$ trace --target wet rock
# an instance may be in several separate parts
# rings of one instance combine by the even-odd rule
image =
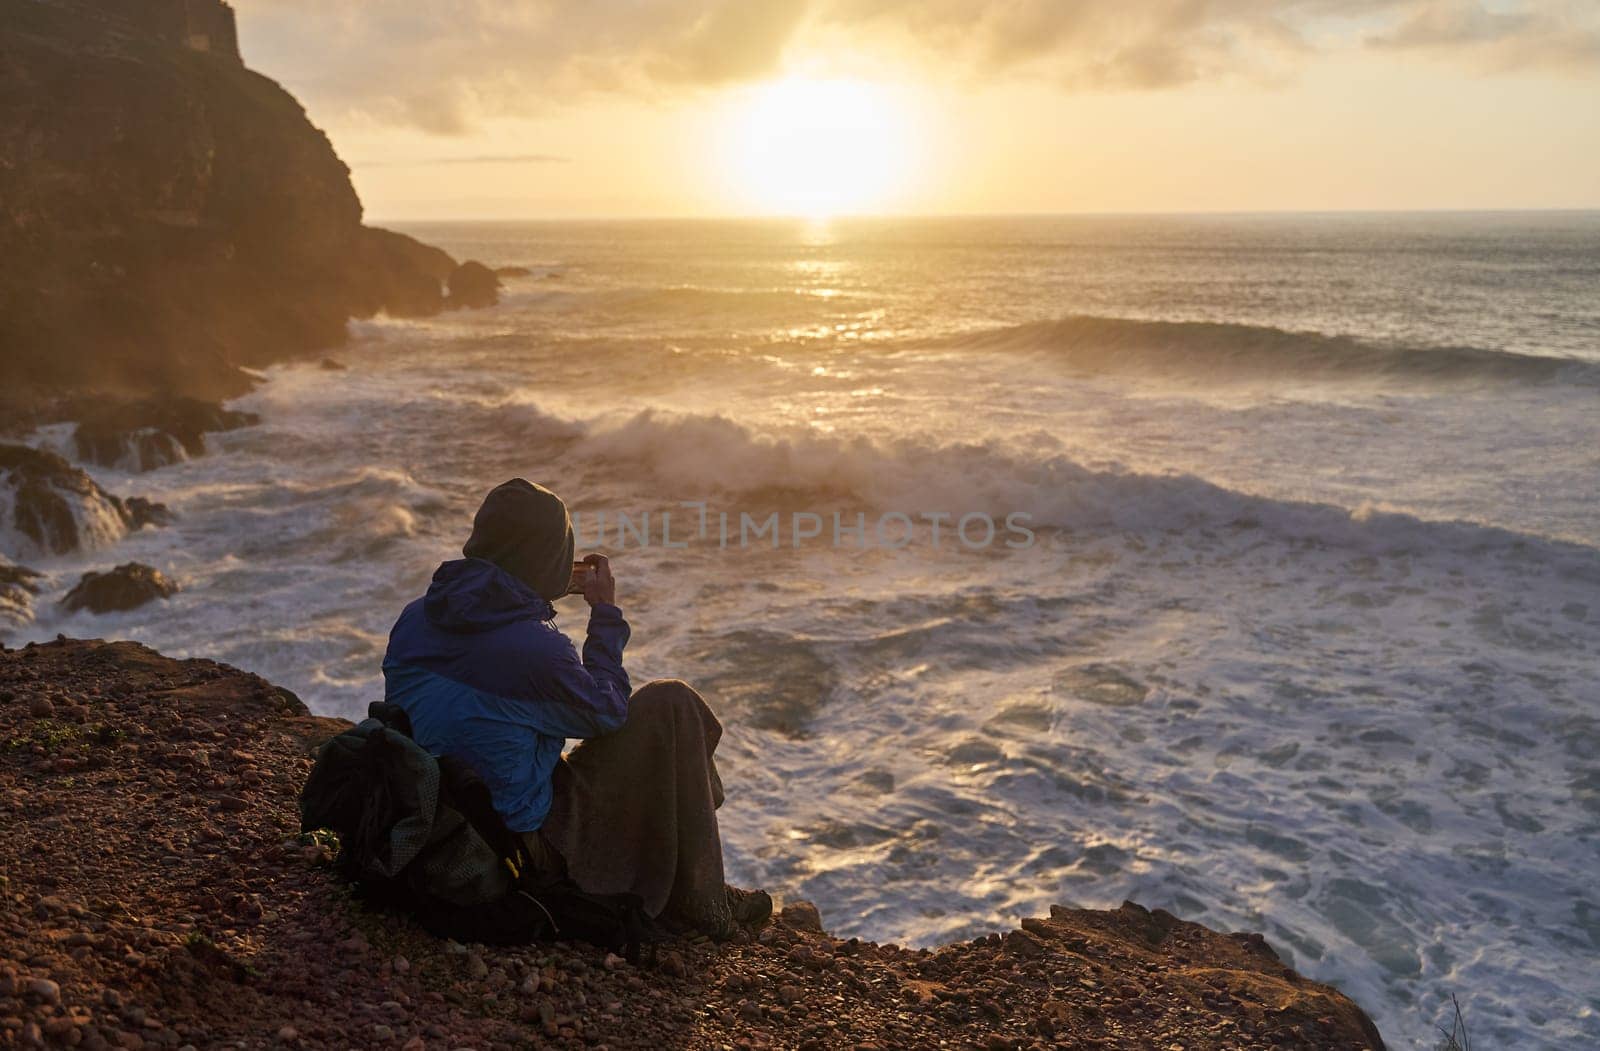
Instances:
[[[131,610],[153,600],[167,598],[179,591],[177,586],[157,569],[141,563],[125,563],[109,571],[85,573],[61,602],[68,611],[88,610],[95,613]]]
[[[9,526],[33,544],[41,553],[58,554],[109,543],[142,526],[162,524],[168,513],[164,506],[137,498],[125,500],[102,489],[85,472],[54,453],[21,445],[0,444],[0,488],[8,490],[12,516]]]
[[[39,572],[23,566],[14,564],[0,556],[0,638],[6,628],[20,626],[33,620],[34,602],[40,590],[37,580],[42,576]]]
[[[79,459],[125,470],[144,471],[205,454],[205,433],[233,430],[260,422],[256,414],[226,409],[216,402],[181,396],[164,396],[128,402],[94,402],[77,408],[78,420],[73,437]]]
[[[466,261],[455,269],[448,278],[448,298],[447,305],[451,308],[481,308],[493,306],[498,303],[500,283],[494,272],[482,264],[475,261]]]

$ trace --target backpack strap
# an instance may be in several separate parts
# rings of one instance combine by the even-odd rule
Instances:
[[[376,700],[368,705],[368,718],[376,720],[392,730],[414,740],[413,727],[408,713],[396,704]]]
[[[488,786],[468,764],[456,756],[443,756],[438,759],[443,797],[466,818],[478,835],[498,853],[513,879],[522,884],[527,876],[532,875],[529,855],[520,837],[509,830],[495,807]]]

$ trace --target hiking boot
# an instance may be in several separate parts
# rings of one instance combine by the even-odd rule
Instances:
[[[741,889],[728,885],[726,891],[730,912],[734,921],[741,926],[758,926],[765,923],[771,916],[773,909],[773,903],[769,893],[759,889],[749,890]]]

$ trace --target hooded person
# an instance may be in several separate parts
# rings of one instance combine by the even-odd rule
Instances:
[[[483,779],[507,828],[521,836],[536,867],[553,878],[567,873],[588,892],[637,894],[651,916],[716,937],[730,937],[739,923],[761,922],[772,910],[769,896],[725,886],[716,811],[723,793],[712,755],[723,728],[698,692],[676,680],[652,683],[632,692],[622,655],[631,631],[616,602],[609,564],[603,556],[590,555],[584,597],[591,609],[581,655],[555,624],[554,601],[569,592],[575,543],[570,514],[558,495],[517,477],[498,486],[482,501],[461,558],[440,564],[425,595],[407,605],[392,629],[384,661],[385,699],[407,711],[417,743],[434,754],[459,757]],[[564,760],[561,752],[570,737],[584,741]]]

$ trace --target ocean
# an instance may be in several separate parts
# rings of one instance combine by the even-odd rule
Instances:
[[[1455,993],[1481,1045],[1568,1049],[1600,1040],[1600,213],[1523,213],[422,225],[407,232],[492,265],[524,267],[494,310],[354,324],[341,371],[285,364],[236,405],[262,414],[261,425],[212,437],[210,455],[141,475],[95,470],[108,489],[167,501],[178,521],[78,556],[28,559],[61,590],[84,570],[140,559],[174,575],[185,589],[171,601],[108,617],[43,609],[21,637],[117,636],[237,664],[294,690],[320,713],[357,717],[381,692],[380,660],[394,615],[459,548],[483,492],[517,474],[550,485],[577,511],[581,546],[610,554],[634,637],[626,656],[635,681],[674,676],[696,684],[723,718],[724,831],[733,879],[816,901],[833,932],[926,947],[1007,927],[1056,903],[1109,908],[1129,898],[1217,928],[1259,930],[1301,972],[1337,985],[1370,1010],[1393,1047],[1430,1046]],[[569,598],[560,622],[581,634],[585,609]]]

